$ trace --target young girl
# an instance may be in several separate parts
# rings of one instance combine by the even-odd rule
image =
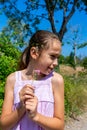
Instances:
[[[20,65],[20,71],[17,71],[11,74],[7,77],[7,79],[5,87],[5,96],[2,111],[0,122],[0,127],[1,125],[2,130],[64,130],[64,82],[62,76],[54,71],[54,69],[58,64],[58,59],[60,55],[61,49],[61,43],[56,35],[50,32],[42,30],[40,30],[35,33],[30,40],[29,45],[25,50],[22,55]],[[35,80],[34,71],[38,71],[37,80]]]

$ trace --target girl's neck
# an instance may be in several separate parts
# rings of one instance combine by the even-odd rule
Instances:
[[[30,71],[27,67],[26,69],[22,71],[23,75],[23,77],[24,77],[29,80],[33,80],[31,79],[35,80],[33,79],[38,80],[40,80],[46,76],[47,75],[41,74],[43,73],[35,74],[35,76],[33,72],[34,70],[35,69],[30,69]]]

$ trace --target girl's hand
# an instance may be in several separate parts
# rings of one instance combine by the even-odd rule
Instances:
[[[36,116],[37,112],[37,110],[38,100],[36,96],[32,97],[34,98],[28,99],[27,99],[25,103],[25,107],[26,107],[29,118],[33,118],[32,119]]]
[[[25,106],[25,104],[26,100],[33,99],[34,95],[34,88],[33,87],[29,85],[26,85],[20,90],[19,95],[20,101],[23,106]]]

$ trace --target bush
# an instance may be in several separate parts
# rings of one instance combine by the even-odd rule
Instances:
[[[0,111],[1,113],[1,108],[3,103],[4,93],[5,80],[8,75],[16,70],[17,65],[17,61],[14,59],[11,58],[13,57],[8,57],[3,55],[3,56],[0,57]]]
[[[18,49],[13,46],[12,44],[0,43],[0,111],[1,113],[2,103],[3,105],[4,91],[5,81],[8,75],[13,72],[16,71],[17,67],[18,60],[21,53]]]
[[[17,67],[17,61],[15,59],[11,59],[13,58],[9,56],[9,57],[3,55],[3,56],[0,57],[0,80],[5,81],[6,77],[11,73],[15,71]]]
[[[78,77],[77,79],[73,77],[69,77],[71,76],[67,77],[67,75],[65,78],[64,76],[65,84],[65,115],[68,116],[78,115],[81,110],[83,110],[87,101],[87,94],[85,90],[86,89],[87,90],[82,83],[83,77]]]

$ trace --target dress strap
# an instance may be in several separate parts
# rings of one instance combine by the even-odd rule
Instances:
[[[16,71],[16,81],[21,81],[21,71]]]

